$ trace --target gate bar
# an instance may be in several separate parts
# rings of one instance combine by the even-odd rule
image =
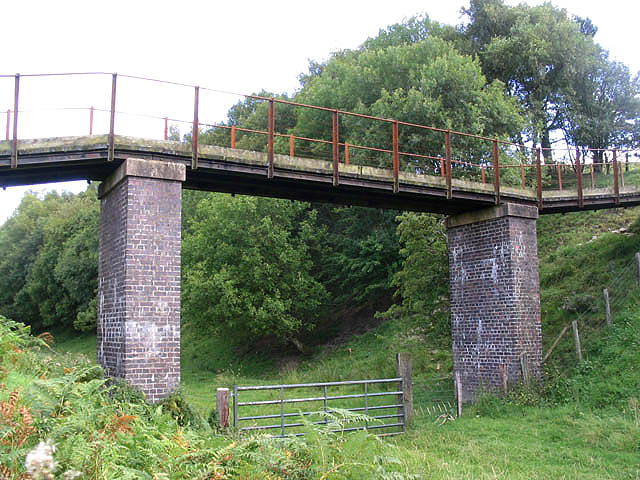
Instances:
[[[16,74],[15,77],[14,105],[13,128],[13,135],[11,157],[11,168],[17,168],[18,164],[18,126],[19,94],[20,74]]]

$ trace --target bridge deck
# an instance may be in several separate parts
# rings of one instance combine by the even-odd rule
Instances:
[[[494,185],[452,178],[452,198],[448,199],[446,181],[444,177],[406,172],[399,173],[399,191],[393,194],[393,171],[361,165],[339,165],[339,186],[333,186],[333,163],[328,161],[281,155],[274,156],[274,178],[267,178],[267,153],[213,146],[200,145],[198,169],[191,170],[192,147],[186,143],[115,136],[114,161],[108,162],[108,136],[66,137],[18,141],[18,168],[11,168],[11,143],[7,141],[0,142],[0,187],[82,179],[102,181],[125,159],[131,157],[182,162],[188,166],[185,188],[232,193],[276,197],[309,201],[452,214],[475,210],[496,204]],[[597,209],[640,205],[640,189],[632,185],[621,188],[618,198],[609,188],[585,190],[583,209]],[[543,191],[543,207],[540,213],[555,213],[579,210],[577,190]],[[536,205],[538,201],[534,190],[501,186],[500,201]]]

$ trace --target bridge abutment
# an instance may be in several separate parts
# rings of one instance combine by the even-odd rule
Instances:
[[[472,400],[484,391],[499,391],[503,388],[502,368],[507,383],[512,386],[523,380],[540,380],[542,371],[542,355],[540,301],[536,224],[538,212],[536,207],[514,204],[505,204],[495,207],[449,217],[447,221],[449,248],[451,314],[454,371],[460,373],[463,387],[462,397],[464,401]]]
[[[156,402],[176,389],[180,381],[180,307],[181,263],[181,192],[186,173],[183,164],[129,158],[100,186],[101,211],[98,306],[97,351],[98,362],[104,367],[108,376],[124,379],[130,384],[141,389],[149,402]]]

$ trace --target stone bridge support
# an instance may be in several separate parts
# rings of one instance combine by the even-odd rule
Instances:
[[[109,376],[123,379],[142,390],[149,402],[156,402],[176,389],[180,381],[180,293],[181,271],[181,192],[186,172],[183,164],[129,158],[100,186],[101,210],[98,306],[97,357]]]
[[[462,397],[465,402],[471,400],[484,391],[501,391],[503,384],[502,368],[507,385],[514,385],[523,380],[523,374],[533,380],[540,379],[542,371],[542,355],[539,278],[536,227],[537,207],[512,204],[504,204],[483,210],[449,217],[447,221],[449,248],[451,313],[454,372],[460,372],[463,390]]]

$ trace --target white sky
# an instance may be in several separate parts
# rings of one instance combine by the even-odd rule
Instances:
[[[275,92],[293,92],[299,87],[297,76],[307,70],[308,59],[323,60],[334,50],[356,47],[384,27],[420,13],[427,13],[432,19],[449,24],[461,23],[460,8],[469,4],[463,0],[325,0],[318,2],[283,0],[258,1],[238,0],[233,1],[97,0],[14,0],[3,3],[0,36],[3,47],[0,74],[92,71],[115,72],[200,85],[233,92],[250,93],[264,89]],[[599,29],[595,40],[611,52],[612,57],[629,65],[632,72],[640,70],[637,37],[640,2],[633,0],[551,0],[554,4],[582,17],[590,17]],[[21,110],[49,107],[109,107],[110,78],[80,79],[71,86],[68,81],[47,80],[23,78],[21,84]],[[132,80],[118,79],[118,109],[189,120],[193,103],[192,91],[175,87],[148,86]],[[88,111],[26,113],[20,116],[20,138],[88,133]],[[86,181],[43,186],[13,187],[0,191],[0,224],[12,214],[26,190],[45,191],[52,188],[80,191],[86,188]],[[116,121],[116,133],[161,137],[164,124],[158,120],[119,117]],[[203,93],[201,117],[205,121],[221,121],[228,109],[239,97]],[[0,79],[0,112],[12,109],[13,81]],[[107,127],[107,115],[96,113],[94,131],[101,134]],[[4,140],[5,114],[0,113],[0,134]],[[530,5],[541,1],[527,0]],[[512,5],[520,2],[507,0]]]

